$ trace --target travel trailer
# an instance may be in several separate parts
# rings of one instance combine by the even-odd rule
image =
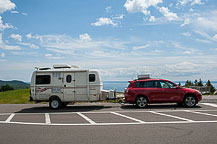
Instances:
[[[66,105],[71,102],[91,102],[100,101],[108,99],[114,99],[114,91],[109,91],[103,90],[103,87],[99,71],[97,70],[80,69],[80,68],[76,66],[66,65],[53,65],[53,69],[49,68],[42,68],[36,67],[36,70],[33,72],[31,80],[31,92],[30,101],[42,102],[46,101],[49,102],[49,106],[53,109],[57,109],[61,107]]]

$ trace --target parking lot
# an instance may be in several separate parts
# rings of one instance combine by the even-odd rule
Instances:
[[[186,108],[173,104],[163,104],[151,105],[144,109],[139,109],[131,105],[122,105],[115,103],[84,103],[72,105],[56,111],[52,110],[45,104],[12,105],[0,105],[0,122],[1,130],[0,128],[1,136],[0,134],[1,143],[52,143],[71,143],[72,141],[75,143],[111,143],[111,141],[114,143],[142,143],[144,139],[149,143],[155,143],[162,141],[161,143],[178,143],[198,141],[197,143],[203,143],[205,142],[212,143],[217,140],[215,134],[217,131],[217,104],[204,102],[193,108]]]

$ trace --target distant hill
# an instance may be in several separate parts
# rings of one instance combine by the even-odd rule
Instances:
[[[31,85],[24,82],[16,80],[8,81],[4,81],[0,80],[0,87],[4,85],[9,85],[15,89],[23,89],[31,87],[29,86]]]

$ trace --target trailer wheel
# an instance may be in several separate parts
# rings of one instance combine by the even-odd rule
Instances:
[[[54,97],[50,99],[49,104],[50,108],[55,109],[53,110],[58,109],[60,108],[62,104],[61,100],[57,97]]]

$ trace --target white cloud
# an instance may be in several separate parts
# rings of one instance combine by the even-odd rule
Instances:
[[[124,14],[122,14],[115,17],[112,17],[113,21],[115,19],[123,19],[124,18]]]
[[[106,12],[110,12],[110,11],[112,7],[111,6],[107,6],[106,8]]]
[[[18,41],[22,41],[22,36],[18,34],[11,34],[10,37]]]
[[[20,13],[17,11],[11,11],[11,13],[16,14]]]
[[[19,42],[21,43],[17,43],[21,45],[27,46],[33,49],[38,49],[40,47],[34,44],[28,43],[23,43]]]
[[[184,33],[181,34],[187,37],[191,36],[191,33],[189,32],[186,32]]]
[[[25,13],[21,13],[22,15],[27,16],[29,14]]]
[[[13,26],[7,23],[3,24],[2,17],[0,15],[0,30],[2,31],[8,28],[15,28]]]
[[[150,22],[155,22],[156,20],[154,16],[150,16],[149,21]]]
[[[191,51],[184,51],[183,54],[185,54],[190,55],[194,53]]]
[[[2,39],[2,35],[0,32],[0,49],[11,50],[20,50],[22,49],[18,46],[13,46],[5,44]]]
[[[79,36],[80,40],[83,40],[88,41],[92,40],[90,36],[86,33],[84,34],[80,34]]]
[[[128,12],[134,13],[137,12],[141,12],[146,15],[150,15],[150,11],[147,9],[152,6],[155,7],[159,4],[163,2],[162,0],[127,0],[125,4],[124,5],[124,6]]]
[[[170,12],[168,8],[166,7],[160,7],[162,8],[158,8],[161,13],[170,21],[176,21],[181,19],[178,17],[176,13]]]
[[[182,27],[189,24],[190,23],[190,19],[186,18],[188,19],[185,19],[183,24],[179,25]]]
[[[50,54],[45,54],[45,57],[52,57],[54,55]]]
[[[191,4],[191,6],[196,5],[203,5],[204,3],[200,0],[179,0],[177,4],[177,7],[179,5],[184,6],[188,4]]]
[[[185,6],[188,2],[189,4],[190,0],[180,0],[179,2],[178,0],[177,6],[179,4],[183,6]]]
[[[204,3],[200,1],[202,0],[193,0],[191,4],[192,5],[197,5],[195,4],[199,5],[203,5]]]
[[[26,35],[26,38],[29,39],[33,39],[40,40],[41,43],[42,41],[42,36],[37,35],[37,34],[33,36],[31,33],[30,33]]]
[[[110,25],[114,26],[113,27],[117,26],[117,23],[114,23],[112,19],[104,17],[100,17],[102,18],[98,18],[98,21],[94,23],[93,23],[90,25],[97,26]]]
[[[4,13],[6,11],[14,9],[16,5],[12,2],[9,0],[1,0],[0,3],[0,13]]]
[[[147,45],[138,46],[134,46],[132,49],[134,50],[145,49],[151,45],[149,44],[145,44]]]
[[[1,53],[0,57],[1,56],[3,58],[6,56],[5,53]]]

